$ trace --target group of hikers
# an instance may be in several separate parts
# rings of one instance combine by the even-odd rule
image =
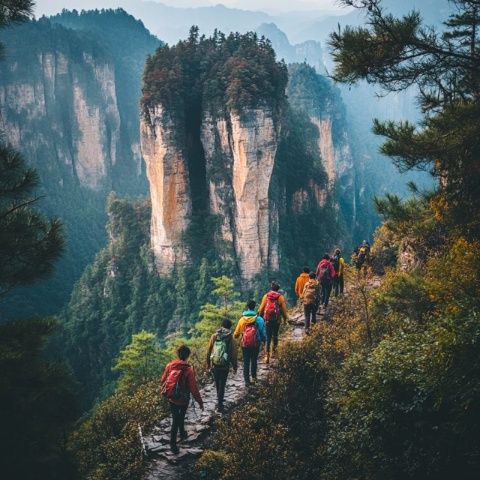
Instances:
[[[273,281],[268,292],[264,295],[257,311],[255,300],[249,300],[244,311],[232,333],[232,322],[226,318],[222,320],[220,328],[211,336],[207,350],[206,361],[207,369],[212,372],[217,394],[217,411],[222,412],[224,408],[225,389],[230,368],[236,374],[238,366],[236,340],[240,342],[243,358],[243,375],[246,387],[257,381],[257,365],[262,345],[265,351],[265,363],[269,363],[271,358],[275,357],[278,345],[280,325],[289,321],[286,301],[278,283]],[[316,314],[320,307],[327,308],[332,290],[335,296],[341,296],[344,292],[345,261],[338,247],[332,256],[325,254],[318,264],[315,272],[306,266],[295,282],[295,292],[304,309],[306,333],[310,331],[311,325],[316,323]],[[188,346],[182,345],[177,350],[178,358],[167,365],[161,378],[162,392],[169,402],[172,416],[170,446],[173,453],[178,453],[177,434],[182,441],[188,437],[184,424],[185,418],[191,395],[203,411],[204,405],[197,384],[193,367],[187,362],[191,353]],[[365,241],[357,250],[357,257],[366,254]]]
[[[333,290],[335,296],[343,295],[344,291],[344,287],[345,261],[339,248],[337,248],[332,256],[325,254],[319,263],[315,271],[311,271],[310,267],[305,267],[297,279],[295,285],[295,292],[297,297],[303,305],[305,318],[305,327],[307,334],[310,330],[311,325],[316,323],[316,315],[320,307],[327,308],[329,303],[330,297]]]
[[[240,342],[243,358],[243,374],[246,387],[257,381],[257,371],[258,359],[262,345],[265,345],[265,362],[269,363],[271,358],[275,356],[278,345],[280,325],[288,321],[287,305],[284,294],[280,290],[280,285],[275,281],[271,283],[270,289],[263,297],[259,308],[254,300],[247,301],[246,308],[232,333],[232,322],[228,319],[223,319],[220,327],[210,338],[206,358],[207,369],[212,372],[217,394],[217,410],[221,413],[224,409],[225,389],[230,368],[236,373],[238,368],[236,339]],[[187,345],[182,345],[177,350],[178,358],[167,365],[161,378],[162,392],[169,402],[172,416],[172,423],[170,441],[170,446],[173,453],[178,453],[177,438],[179,432],[181,441],[187,438],[184,422],[191,395],[203,411],[203,401],[198,388],[193,367],[187,362],[191,352]]]

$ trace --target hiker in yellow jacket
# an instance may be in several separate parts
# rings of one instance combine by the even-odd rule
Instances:
[[[280,286],[277,282],[273,281],[269,292],[264,295],[258,312],[264,318],[266,326],[266,333],[267,337],[266,346],[266,355],[265,359],[266,363],[269,363],[270,355],[270,347],[273,340],[273,351],[272,356],[275,355],[278,344],[278,337],[281,319],[283,318],[286,323],[288,319],[287,307],[284,295],[279,293]]]
[[[340,295],[343,295],[344,291],[344,281],[345,265],[345,261],[343,257],[339,248],[337,248],[334,255],[332,259],[332,263],[335,271],[335,276],[333,280],[333,284],[334,294],[336,298]]]
[[[295,293],[298,299],[300,299],[303,293],[305,285],[308,281],[309,280],[310,268],[306,267],[304,267],[303,272],[297,277],[295,285]]]

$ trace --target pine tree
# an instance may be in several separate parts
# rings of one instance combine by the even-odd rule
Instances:
[[[345,5],[367,9],[367,25],[355,28],[348,27],[332,34],[330,42],[336,67],[334,73],[335,80],[352,84],[362,79],[380,86],[387,92],[402,91],[414,85],[418,88],[419,101],[424,115],[420,127],[408,122],[374,122],[374,132],[387,138],[381,152],[391,157],[400,170],[421,169],[430,171],[439,182],[439,191],[434,203],[436,212],[474,236],[480,232],[480,44],[479,36],[480,18],[480,0],[453,0],[456,10],[446,22],[444,33],[423,25],[419,12],[412,12],[399,19],[384,12],[381,0],[342,0]]]
[[[159,377],[161,372],[161,368],[165,365],[165,358],[161,350],[157,340],[156,335],[145,331],[132,335],[132,341],[121,353],[113,369],[122,373],[118,381],[118,390],[126,392],[133,392],[140,386]]]
[[[46,276],[52,271],[55,262],[59,257],[64,247],[61,222],[56,219],[48,220],[40,213],[32,207],[39,198],[33,195],[33,191],[38,184],[38,177],[35,171],[27,167],[22,157],[8,146],[0,145],[0,263],[2,267],[0,271],[0,298],[6,294],[13,288],[20,285],[26,285]]]

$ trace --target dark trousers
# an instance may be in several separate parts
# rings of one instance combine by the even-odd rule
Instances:
[[[326,308],[328,305],[330,296],[332,289],[332,282],[326,282],[321,284],[321,302]]]
[[[271,320],[266,323],[266,334],[267,338],[266,345],[266,350],[269,354],[272,341],[273,343],[273,347],[275,351],[278,345],[278,336],[279,332],[280,324],[279,320]]]
[[[177,433],[179,431],[181,435],[185,434],[185,430],[184,423],[186,412],[189,405],[183,406],[174,404],[170,402],[170,406],[172,417],[172,421],[170,443],[172,445],[176,445]]]
[[[340,294],[341,296],[344,292],[344,279],[343,275],[339,277],[337,277],[335,278],[333,287],[335,296],[336,297]]]
[[[214,379],[217,395],[217,400],[219,405],[223,405],[226,384],[229,371],[227,368],[216,368],[214,367],[212,371]]]
[[[250,374],[255,379],[257,375],[257,366],[259,351],[259,347],[242,347],[243,355],[243,366],[244,370],[243,371],[245,383],[248,385],[250,382]]]
[[[318,307],[319,306],[315,303],[311,303],[313,304],[305,304],[304,306],[305,322],[305,326],[307,330],[310,328],[311,324],[315,324],[316,322],[316,314]]]

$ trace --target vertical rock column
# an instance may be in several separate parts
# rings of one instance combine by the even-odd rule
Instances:
[[[158,270],[161,275],[168,275],[177,263],[185,263],[187,259],[187,253],[183,244],[183,235],[190,222],[192,208],[187,161],[184,152],[175,135],[179,129],[171,117],[165,112],[161,106],[154,106],[141,120],[141,145],[142,153],[146,163],[146,171],[149,182],[152,207],[151,234],[151,242]]]
[[[263,268],[278,269],[278,214],[269,202],[269,190],[278,142],[278,132],[270,112],[263,109],[245,111],[242,115],[231,111],[226,117],[216,117],[210,113],[205,114],[202,125],[202,143],[204,148],[209,186],[210,211],[221,218],[220,239],[233,247],[232,251],[243,279],[247,285]]]
[[[234,219],[235,229],[234,244],[242,277],[246,281],[250,280],[264,268],[268,266],[273,269],[277,269],[279,265],[271,265],[270,258],[278,263],[278,255],[270,255],[270,219],[272,215],[269,206],[269,190],[278,142],[278,133],[271,113],[263,109],[257,109],[246,112],[241,116],[234,112],[230,113],[231,131],[231,144],[233,155],[233,169],[232,182],[235,205]]]

